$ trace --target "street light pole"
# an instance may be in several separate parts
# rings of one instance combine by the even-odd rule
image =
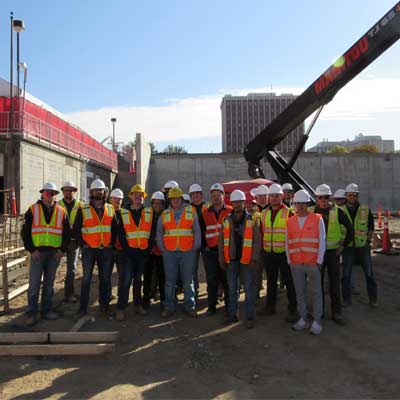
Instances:
[[[24,21],[20,20],[14,20],[13,23],[13,29],[17,34],[17,85],[18,107],[18,122],[20,118],[20,64],[20,33],[24,31],[25,30]],[[18,123],[18,128],[20,127],[20,123]]]
[[[113,125],[113,129],[112,142],[112,149],[115,153],[116,152],[115,141],[115,125],[117,121],[118,120],[114,117],[110,119],[112,120],[111,121]]]

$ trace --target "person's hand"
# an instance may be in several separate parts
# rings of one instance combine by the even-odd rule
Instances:
[[[336,256],[337,256],[339,257],[342,253],[344,248],[343,246],[339,246],[336,250]]]
[[[40,254],[39,250],[35,250],[31,255],[32,260],[37,261],[40,259]]]

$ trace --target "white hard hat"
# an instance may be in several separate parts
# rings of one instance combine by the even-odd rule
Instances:
[[[210,192],[215,191],[213,190],[217,190],[223,193],[224,195],[224,189],[222,185],[218,183],[214,183],[210,188]]]
[[[100,179],[96,179],[91,183],[90,190],[101,189],[106,189],[105,183]]]
[[[316,194],[317,196],[321,196],[332,195],[331,189],[329,185],[324,184],[320,184],[316,189]]]
[[[274,183],[270,185],[269,190],[269,194],[283,194],[283,187],[280,185],[276,183]]]
[[[165,197],[163,193],[161,191],[157,191],[153,193],[151,197],[151,201],[156,200],[158,200],[165,201]]]
[[[176,181],[170,180],[172,181],[167,181],[164,186],[164,189],[176,188],[179,187],[178,183]]]
[[[345,193],[359,193],[359,189],[357,184],[353,183],[350,183],[350,184],[346,186]]]
[[[267,186],[265,185],[261,185],[257,187],[255,193],[256,196],[264,195],[268,195],[269,194],[269,190]]]
[[[69,188],[75,189],[76,192],[78,189],[74,182],[72,181],[65,181],[62,187],[61,186],[61,191],[68,187]]]
[[[200,185],[198,184],[192,184],[189,189],[189,194],[197,192],[202,192],[202,189]]]
[[[40,191],[41,194],[44,191],[53,191],[57,193],[58,195],[59,191],[55,183],[51,182],[46,182],[48,183],[45,183]]]
[[[183,193],[183,200],[186,201],[190,202],[190,196],[189,195],[185,193],[184,195]]]
[[[115,189],[113,189],[110,194],[109,197],[117,198],[119,199],[123,199],[124,197],[124,195],[121,189],[117,188]]]
[[[246,197],[243,191],[239,190],[235,190],[231,193],[230,197],[230,201],[232,202],[235,201],[245,201],[246,199]]]
[[[334,195],[335,200],[336,199],[344,199],[346,196],[345,190],[343,189],[337,189]]]
[[[306,203],[310,202],[311,199],[309,194],[307,191],[303,190],[298,190],[294,195],[293,202],[296,203]]]
[[[282,186],[282,190],[288,190],[292,191],[294,190],[292,184],[290,183],[284,183]]]

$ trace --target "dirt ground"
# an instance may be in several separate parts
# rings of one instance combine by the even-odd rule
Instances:
[[[91,311],[96,321],[85,326],[85,331],[120,331],[120,340],[114,353],[101,356],[73,357],[9,357],[0,359],[0,399],[34,399],[39,398],[64,399],[89,398],[94,399],[219,398],[399,398],[400,347],[399,334],[400,300],[399,257],[373,255],[374,268],[379,288],[379,307],[373,310],[369,307],[366,295],[365,281],[360,268],[356,268],[356,285],[362,294],[353,298],[353,306],[343,311],[348,325],[341,327],[331,321],[329,310],[323,323],[324,331],[318,338],[305,332],[294,332],[284,320],[287,301],[284,294],[280,294],[277,315],[270,317],[257,317],[255,330],[247,330],[241,322],[226,327],[221,324],[223,317],[222,309],[213,317],[205,317],[206,304],[205,285],[201,284],[200,317],[192,320],[179,310],[173,319],[160,319],[158,302],[152,306],[150,314],[145,317],[134,315],[130,306],[128,321],[119,323],[100,314],[97,303],[97,282],[93,282]],[[55,301],[63,315],[59,321],[42,321],[32,329],[38,331],[58,331],[69,330],[75,322],[73,315],[78,306],[61,304],[65,262],[58,270]],[[15,326],[26,305],[26,295],[11,302],[13,315],[0,317],[0,332],[23,331]],[[114,295],[116,290],[116,275],[114,277]],[[75,282],[78,290],[80,282]]]

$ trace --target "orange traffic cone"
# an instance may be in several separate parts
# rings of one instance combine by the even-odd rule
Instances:
[[[388,221],[387,217],[385,217],[384,220],[384,227],[382,243],[382,252],[387,253],[385,252],[390,252],[392,246],[391,244],[389,232]]]
[[[11,193],[11,214],[15,216],[17,215],[17,210],[16,199],[15,190],[13,186]]]
[[[382,209],[380,206],[378,209],[378,229],[382,229]]]

